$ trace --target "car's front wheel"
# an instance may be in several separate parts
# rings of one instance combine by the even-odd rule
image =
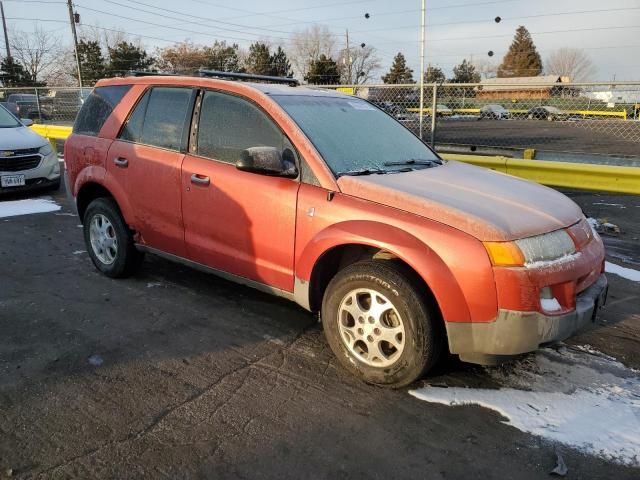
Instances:
[[[404,266],[392,261],[362,261],[347,267],[339,272],[331,281],[325,293],[322,308],[322,322],[329,345],[341,363],[350,371],[368,383],[394,387],[402,387],[416,380],[435,364],[442,349],[443,337],[435,304],[425,292],[421,290],[418,283]]]
[[[98,270],[109,277],[118,278],[130,276],[137,269],[142,259],[142,254],[135,248],[133,234],[126,224],[115,201],[110,198],[97,198],[90,203],[84,215],[83,226],[85,242],[89,256]]]

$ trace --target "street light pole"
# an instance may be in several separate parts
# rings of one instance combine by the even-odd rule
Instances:
[[[10,46],[8,36],[5,17],[3,5],[3,4],[0,0],[0,10],[2,17],[2,22],[3,26],[5,43],[6,49],[6,56],[7,58],[11,58]]]
[[[68,11],[74,43],[74,48],[76,61],[78,80],[79,87],[83,88],[79,55],[78,52],[78,45],[77,34],[75,24],[75,19],[73,9],[72,0],[67,0]]]
[[[422,0],[421,13],[421,50],[420,73],[420,95],[419,118],[419,136],[421,140],[423,133],[424,97],[424,72],[425,50],[425,0]],[[436,114],[433,111],[432,114]]]

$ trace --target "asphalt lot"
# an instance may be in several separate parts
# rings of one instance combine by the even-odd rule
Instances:
[[[63,208],[58,212],[0,218],[0,477],[35,478],[466,478],[547,478],[556,461],[556,445],[502,423],[499,414],[477,407],[449,407],[419,401],[404,390],[387,390],[364,385],[342,370],[332,356],[315,318],[291,303],[149,256],[139,274],[128,280],[111,280],[97,273],[85,252],[78,218],[72,215],[62,190],[53,197]],[[571,341],[576,344],[587,343],[634,368],[640,368],[640,295],[637,284],[610,274],[609,306],[602,312],[600,328]],[[623,234],[606,238],[610,260],[636,268],[640,257],[640,198],[572,192],[571,196],[590,215],[619,225]],[[561,446],[570,478],[638,478],[638,471]],[[463,386],[492,385],[486,370],[450,359],[420,384],[430,383]]]
[[[456,119],[444,117],[438,119],[436,139],[438,143],[501,147],[532,148],[543,150],[565,152],[582,152],[594,154],[637,156],[640,143],[640,122],[616,120],[587,120],[550,122],[543,120],[498,120]],[[431,127],[429,122],[427,128]]]

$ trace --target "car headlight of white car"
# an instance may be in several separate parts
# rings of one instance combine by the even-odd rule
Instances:
[[[46,144],[41,147],[40,146],[39,153],[44,157],[44,161],[47,163],[52,163],[54,160],[57,161],[57,156],[55,152],[50,143],[46,143]]]
[[[532,266],[537,263],[542,262],[550,262],[575,253],[576,249],[574,241],[568,233],[563,229],[544,234],[517,240],[515,242],[524,256],[525,266]]]

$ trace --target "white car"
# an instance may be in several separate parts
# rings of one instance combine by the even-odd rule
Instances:
[[[58,189],[60,185],[60,167],[57,155],[48,140],[28,128],[32,124],[32,120],[19,120],[5,108],[0,105],[0,193],[15,192],[33,188],[43,188]]]

